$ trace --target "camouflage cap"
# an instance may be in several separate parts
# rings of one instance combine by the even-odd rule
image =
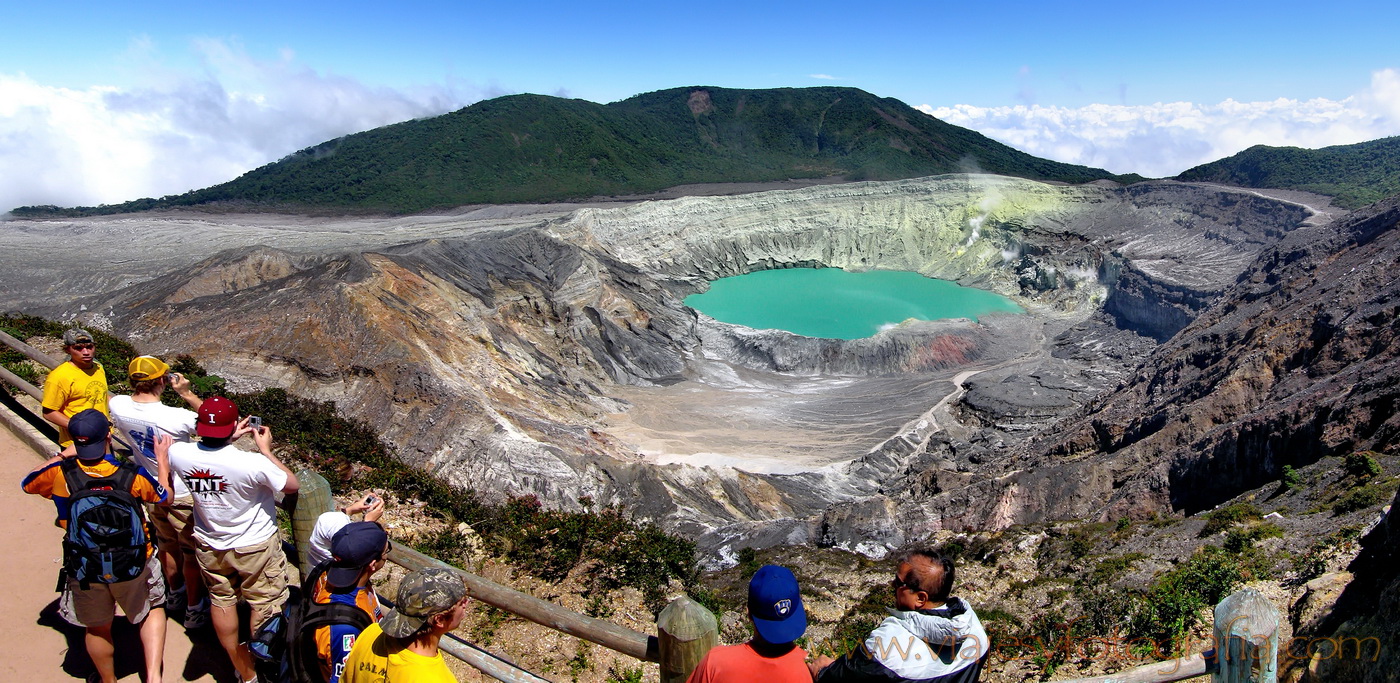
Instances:
[[[65,331],[63,338],[64,347],[82,343],[94,343],[92,335],[84,329],[75,327]]]
[[[437,567],[428,567],[408,574],[400,581],[395,608],[388,613],[380,623],[383,632],[394,638],[408,638],[414,636],[431,616],[445,612],[468,595],[464,581],[451,570]]]

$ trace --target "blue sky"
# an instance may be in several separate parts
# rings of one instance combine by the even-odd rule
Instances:
[[[1075,5],[1039,2],[532,3],[408,2],[393,4],[298,2],[188,3],[158,2],[38,4],[0,1],[0,211],[23,203],[90,204],[175,193],[220,182],[307,145],[388,123],[450,111],[487,97],[526,91],[606,102],[653,90],[690,85],[754,88],[842,85],[892,97],[1040,156],[1146,175],[1169,175],[1257,144],[1325,146],[1400,134],[1400,3],[1351,4],[1194,2]]]

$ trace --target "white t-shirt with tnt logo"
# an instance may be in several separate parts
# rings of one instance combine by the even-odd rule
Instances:
[[[155,437],[162,433],[169,434],[175,442],[190,442],[195,436],[197,414],[193,411],[154,402],[150,403],[136,402],[130,396],[118,395],[111,398],[108,403],[113,427],[123,441],[136,450],[133,454],[140,465],[153,474],[158,471],[153,449]],[[178,477],[172,477],[171,488],[174,497],[181,498],[188,496],[189,492],[182,480]]]
[[[183,480],[194,501],[194,536],[213,549],[224,550],[255,545],[267,540],[277,531],[276,520],[275,496],[286,484],[287,474],[261,454],[242,450],[231,445],[216,449],[207,448],[198,443],[177,443],[170,447],[170,467]]]

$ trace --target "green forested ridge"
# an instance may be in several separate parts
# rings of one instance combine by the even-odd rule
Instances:
[[[1177,180],[1216,182],[1247,187],[1291,189],[1304,190],[1333,197],[1336,205],[1349,209],[1360,208],[1400,192],[1400,136],[1354,144],[1311,149],[1257,145],[1230,157],[1190,169],[1177,176]]]
[[[95,208],[20,207],[16,215],[85,215],[204,205],[256,209],[385,212],[399,213],[479,203],[537,202],[652,192],[689,183],[748,182],[839,176],[854,180],[896,179],[960,171],[970,164],[982,171],[1035,179],[1080,182],[1108,178],[1131,183],[1142,178],[1037,158],[963,128],[944,123],[894,99],[878,97],[852,87],[753,90],[689,87],[647,93],[606,105],[527,93],[487,100],[442,116],[387,126],[321,143],[223,184],[178,195]]]

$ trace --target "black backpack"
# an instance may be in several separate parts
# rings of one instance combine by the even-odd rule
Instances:
[[[317,582],[328,569],[331,562],[326,561],[313,568],[298,590],[294,588],[282,611],[266,620],[249,646],[257,660],[260,679],[272,683],[325,683],[316,646],[315,633],[317,629],[334,625],[349,625],[361,632],[373,622],[372,617],[357,606],[337,602],[319,603],[314,601]]]
[[[137,578],[145,567],[153,535],[146,519],[142,502],[130,492],[139,474],[134,464],[121,462],[113,474],[103,477],[95,477],[82,470],[75,458],[62,460],[61,469],[69,491],[69,518],[64,540],[64,569],[66,577],[78,581],[81,589],[86,590],[93,583],[119,583]]]

